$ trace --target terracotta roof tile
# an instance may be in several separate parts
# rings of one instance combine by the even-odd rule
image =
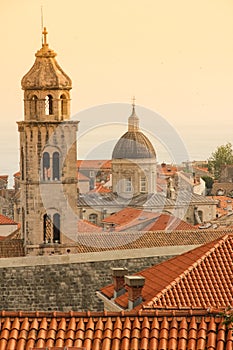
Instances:
[[[8,217],[1,214],[0,215],[0,225],[17,225],[17,223],[15,221]]]
[[[227,235],[221,238],[159,264],[139,272],[138,274],[145,277],[145,284],[142,290],[143,303],[136,308],[143,308],[173,307],[177,308],[188,307],[226,307],[233,304],[233,266],[232,262],[233,258],[233,235]],[[128,306],[128,291],[126,293],[116,298],[114,302],[125,310]],[[102,294],[111,299],[113,296],[113,284],[101,289]]]
[[[91,233],[96,232],[101,232],[103,231],[102,228],[86,220],[80,220],[82,219],[78,220],[78,231],[79,233],[83,232],[81,233],[87,232]]]
[[[113,192],[109,189],[105,187],[101,184],[98,184],[94,189],[89,192],[92,193],[110,193]]]

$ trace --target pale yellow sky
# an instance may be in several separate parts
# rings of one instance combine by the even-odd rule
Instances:
[[[72,110],[74,115],[81,110],[94,106],[113,102],[130,103],[132,95],[136,95],[136,103],[157,112],[175,128],[186,145],[192,159],[206,159],[216,147],[229,141],[233,143],[233,105],[232,101],[233,83],[233,4],[232,0],[102,0],[97,1],[65,0],[1,0],[0,5],[1,53],[0,59],[1,87],[0,173],[13,172],[18,170],[18,139],[16,121],[23,119],[22,103],[23,95],[20,85],[21,78],[31,67],[34,61],[34,55],[41,45],[41,4],[43,5],[44,21],[49,33],[48,38],[50,47],[56,51],[58,62],[73,81],[72,98]],[[151,129],[156,129],[156,125],[152,122]]]

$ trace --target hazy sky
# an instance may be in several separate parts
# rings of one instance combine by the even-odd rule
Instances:
[[[31,67],[35,59],[34,53],[41,47],[41,5],[43,5],[44,21],[49,33],[48,40],[50,47],[56,51],[58,62],[73,81],[72,98],[72,113],[75,114],[93,106],[112,103],[130,104],[132,96],[136,95],[136,104],[158,113],[177,131],[187,148],[191,159],[207,159],[216,147],[229,141],[233,143],[233,2],[229,0],[102,0],[97,1],[65,0],[0,0],[1,53],[0,59],[1,85],[0,174],[18,171],[18,135],[16,121],[23,119],[23,94],[20,83],[23,76]],[[156,120],[151,120],[150,130],[156,134]],[[122,122],[122,115],[118,121],[109,116],[109,122]],[[142,125],[144,116],[140,114]],[[124,116],[126,122],[129,113]]]

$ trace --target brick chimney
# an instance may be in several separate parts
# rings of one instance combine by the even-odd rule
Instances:
[[[142,296],[142,289],[145,283],[145,278],[141,276],[137,276],[133,275],[135,276],[125,276],[125,283],[127,287],[128,291],[128,309],[132,309],[138,305],[143,301]]]
[[[114,299],[119,296],[125,293],[126,291],[124,287],[125,281],[124,276],[127,275],[128,271],[128,269],[126,268],[122,268],[118,267],[120,268],[112,268],[112,275],[114,287]]]

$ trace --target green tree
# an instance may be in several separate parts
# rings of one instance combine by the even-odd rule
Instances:
[[[221,169],[223,165],[232,164],[233,166],[233,154],[232,145],[229,141],[226,145],[222,145],[218,147],[217,148],[215,152],[214,151],[208,161],[208,168],[213,172],[215,179],[219,179],[221,173]]]
[[[208,176],[202,176],[202,178],[205,182],[207,190],[208,189],[212,189],[213,183],[214,183],[214,179],[212,177]]]

